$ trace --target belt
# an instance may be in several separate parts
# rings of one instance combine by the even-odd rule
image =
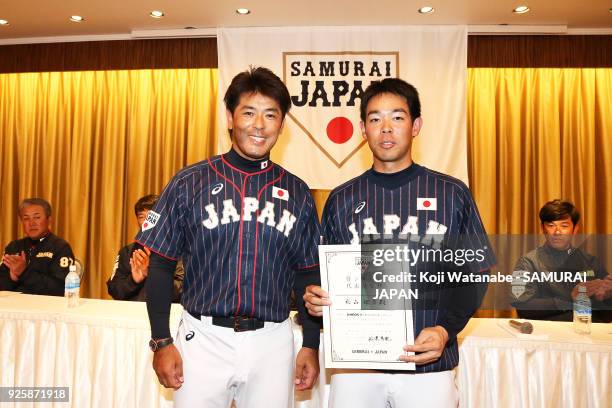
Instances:
[[[259,329],[264,327],[265,321],[258,319],[254,317],[244,316],[222,317],[213,317],[211,318],[213,326],[214,325],[222,327],[231,328],[236,332],[251,331]],[[188,312],[191,316],[201,321],[201,315],[190,311]]]

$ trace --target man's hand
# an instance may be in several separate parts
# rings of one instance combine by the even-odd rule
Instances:
[[[308,310],[309,314],[313,316],[323,316],[323,306],[327,306],[331,305],[331,301],[328,298],[328,293],[319,286],[314,285],[310,285],[306,287],[306,289],[303,298],[305,305]]]
[[[16,255],[12,255],[4,254],[2,258],[2,263],[6,265],[9,269],[10,276],[11,280],[16,282],[25,270],[27,266],[27,261],[24,250],[20,252],[20,253]]]
[[[408,355],[401,355],[400,360],[408,362],[413,362],[419,365],[430,363],[439,359],[442,354],[449,337],[447,331],[441,326],[437,326],[433,327],[427,327],[421,330],[415,341],[414,345],[407,344],[404,348],[405,351],[414,352],[420,354]]]
[[[579,286],[586,286],[586,295],[589,297],[594,297],[597,301],[602,301],[612,297],[612,280],[609,275],[603,279],[596,279],[581,283],[575,286],[571,294],[572,299],[575,300],[578,294],[578,290]]]
[[[161,384],[162,385],[167,388],[179,389],[184,381],[183,374],[183,364],[181,356],[173,343],[154,352],[153,363],[153,367]]]
[[[294,382],[296,391],[299,391],[311,389],[319,374],[319,368],[318,351],[307,347],[302,347],[298,353],[296,358],[295,377]]]
[[[148,248],[144,248],[144,250],[140,249],[134,251],[130,260],[130,263],[132,275],[132,279],[137,283],[142,282],[148,275],[148,271],[150,251]]]
[[[609,276],[604,279],[599,279],[590,282],[596,282],[592,286],[592,295],[596,300],[601,301],[608,299],[612,297],[612,280]]]

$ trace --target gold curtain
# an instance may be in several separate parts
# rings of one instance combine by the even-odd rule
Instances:
[[[134,70],[0,74],[0,189],[2,196],[0,203],[0,241],[2,246],[23,234],[17,218],[17,206],[20,199],[37,196],[48,199],[54,207],[53,230],[70,243],[76,256],[85,263],[86,273],[82,286],[82,297],[108,298],[105,282],[111,274],[118,249],[133,239],[137,231],[133,208],[135,201],[144,194],[158,193],[178,169],[213,154],[217,136],[216,123],[217,69],[173,69],[169,70]]]
[[[582,231],[589,234],[612,233],[612,165],[612,69],[576,68],[473,68],[468,70],[468,139],[470,187],[474,195],[488,232],[494,234],[539,233],[538,211],[545,202],[555,198],[569,198],[580,210]]]

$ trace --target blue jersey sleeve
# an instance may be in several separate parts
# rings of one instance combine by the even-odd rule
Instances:
[[[176,261],[181,256],[184,244],[186,208],[184,204],[183,183],[181,177],[175,176],[165,188],[154,208],[150,210],[140,232],[136,235],[136,241],[162,256]]]
[[[303,216],[299,220],[300,229],[298,237],[299,241],[299,246],[294,261],[294,269],[304,269],[313,267],[319,265],[318,254],[318,244],[320,243],[321,231],[320,224],[318,219],[315,205],[311,194],[308,190],[305,194],[305,200],[302,212]]]
[[[337,228],[336,224],[338,215],[335,204],[337,200],[336,196],[332,193],[327,200],[323,211],[322,220],[322,227],[324,244],[329,245],[338,244],[342,243],[340,238],[337,233]]]
[[[472,195],[466,185],[463,191],[464,195],[463,200],[464,205],[462,209],[462,217],[461,238],[463,241],[463,248],[467,250],[479,251],[476,256],[475,261],[470,263],[471,268],[473,272],[480,272],[488,270],[495,266],[497,261],[491,244],[488,237]]]

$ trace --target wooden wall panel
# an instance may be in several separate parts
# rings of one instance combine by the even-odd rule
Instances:
[[[8,45],[0,46],[0,73],[16,72],[104,70],[182,68],[217,68],[217,47],[215,38],[196,38],[194,39],[166,39],[84,42],[32,44]]]

